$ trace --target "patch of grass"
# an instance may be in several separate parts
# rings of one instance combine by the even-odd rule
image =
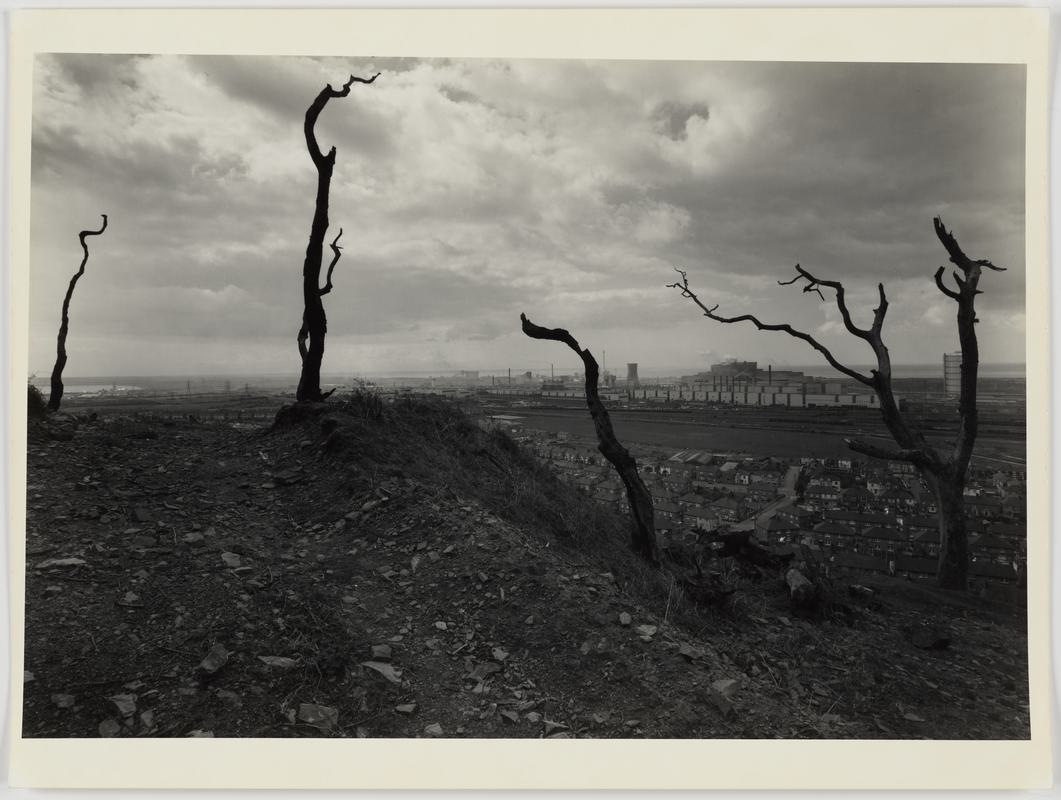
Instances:
[[[27,409],[28,421],[38,421],[44,418],[47,414],[47,404],[40,389],[30,383],[28,386]]]

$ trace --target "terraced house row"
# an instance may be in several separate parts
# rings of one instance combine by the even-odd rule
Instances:
[[[700,451],[667,452],[650,448],[632,448],[654,501],[656,526],[662,547],[674,542],[707,541],[711,532],[740,523],[754,525],[756,537],[772,546],[806,548],[827,567],[843,574],[886,574],[916,580],[932,580],[936,574],[940,537],[934,495],[908,464],[874,462],[853,458],[758,458]],[[1021,470],[972,469],[966,495],[973,583],[1021,586],[1027,557],[1025,502],[1026,476]],[[601,457],[592,442],[526,429],[519,436],[540,460],[597,501],[626,510],[626,495],[612,468]]]

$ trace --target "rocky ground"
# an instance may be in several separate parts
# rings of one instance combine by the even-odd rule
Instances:
[[[545,474],[501,437],[485,434],[453,413],[433,407],[377,410],[334,403],[328,411],[275,431],[131,416],[109,416],[32,431],[29,448],[24,735],[28,737],[164,736],[914,738],[1023,738],[1029,736],[1025,620],[1012,610],[899,582],[878,582],[871,598],[851,598],[842,614],[794,615],[781,579],[740,574],[736,564],[714,566],[737,590],[724,605],[699,609],[671,577],[640,565],[626,549],[620,520],[581,508],[587,502]]]

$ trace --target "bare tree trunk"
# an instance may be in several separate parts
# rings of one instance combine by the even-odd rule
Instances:
[[[79,240],[84,254],[78,271],[71,278],[63,301],[61,313],[61,323],[57,339],[57,358],[51,376],[51,386],[48,407],[53,412],[59,410],[64,391],[62,377],[67,361],[66,342],[69,330],[69,308],[74,290],[79,279],[84,273],[89,255],[86,239],[87,236],[101,235],[106,229],[108,218],[104,213],[102,217],[103,222],[99,230],[93,231],[86,230],[79,233]]]
[[[937,575],[937,583],[941,588],[963,590],[967,587],[967,577],[969,558],[964,496],[963,498],[963,482],[947,477],[926,476],[937,500],[940,541],[939,565]]]
[[[867,342],[876,357],[877,367],[867,375],[840,363],[828,349],[811,335],[785,324],[765,323],[749,314],[726,318],[716,313],[718,306],[707,307],[690,288],[686,271],[677,270],[682,280],[670,285],[696,304],[708,318],[724,323],[751,322],[760,330],[780,331],[806,342],[821,354],[835,369],[872,389],[879,399],[882,418],[898,449],[851,439],[845,441],[853,451],[876,458],[908,462],[915,467],[936,492],[941,538],[941,551],[937,582],[943,588],[964,590],[967,586],[968,550],[963,493],[978,428],[978,415],[976,401],[978,362],[975,301],[982,269],[1005,271],[987,260],[971,260],[961,249],[954,237],[938,217],[933,220],[936,235],[957,268],[952,274],[957,290],[943,283],[944,266],[939,267],[934,277],[939,290],[958,304],[957,324],[962,355],[959,413],[959,428],[952,448],[947,452],[929,443],[923,434],[905,418],[893,393],[890,355],[883,341],[882,330],[888,304],[883,284],[878,284],[879,302],[869,328],[861,328],[855,324],[846,303],[844,286],[840,282],[819,279],[797,264],[795,278],[777,282],[783,286],[804,280],[803,293],[814,292],[824,299],[823,287],[834,292],[836,304],[848,333]]]
[[[658,559],[655,536],[654,509],[651,495],[639,475],[636,461],[617,439],[607,411],[600,399],[598,390],[599,366],[589,349],[582,349],[572,335],[564,329],[546,329],[532,323],[525,314],[521,314],[522,331],[531,338],[556,341],[566,344],[580,356],[585,368],[585,389],[587,405],[593,422],[598,440],[598,449],[615,469],[624,485],[634,524],[632,538],[633,548],[643,559],[655,564]]]
[[[340,90],[334,90],[329,83],[319,94],[307,110],[304,125],[304,132],[308,150],[318,173],[318,181],[314,212],[303,270],[304,311],[298,341],[302,365],[296,397],[297,401],[317,402],[324,399],[320,386],[320,376],[328,324],[321,296],[327,292],[319,287],[325,237],[329,224],[328,211],[330,187],[337,152],[333,146],[326,155],[321,152],[314,133],[315,122],[330,99],[347,96],[353,83],[371,84],[378,77],[378,73],[368,80],[352,76]],[[328,291],[331,286],[329,269]]]

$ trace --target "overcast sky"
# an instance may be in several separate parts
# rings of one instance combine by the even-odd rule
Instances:
[[[932,216],[940,214],[969,254],[1010,268],[985,275],[978,304],[982,361],[1024,360],[1024,68],[1009,66],[311,59],[307,58],[49,55],[36,61],[34,102],[30,370],[50,372],[62,295],[81,258],[77,232],[110,215],[108,231],[89,240],[92,256],[72,302],[68,376],[297,372],[302,265],[317,178],[301,132],[305,109],[324,85],[381,70],[380,79],[328,104],[317,126],[321,146],[338,148],[331,195],[332,234],[344,227],[344,253],[325,303],[330,323],[323,371],[334,374],[463,369],[572,370],[578,359],[559,345],[526,339],[518,330],[521,310],[540,325],[565,327],[619,372],[628,360],[650,369],[696,369],[728,356],[782,366],[819,363],[815,353],[786,335],[708,321],[666,285],[681,265],[702,298],[729,315],[753,311],[766,321],[790,321],[822,338],[844,360],[867,363],[865,344],[844,334],[833,303],[778,284],[798,262],[817,276],[845,280],[856,319],[868,323],[881,279],[892,301],[885,335],[896,363],[940,363],[942,352],[957,349],[953,303],[936,290],[931,275],[946,257],[932,230]]]

